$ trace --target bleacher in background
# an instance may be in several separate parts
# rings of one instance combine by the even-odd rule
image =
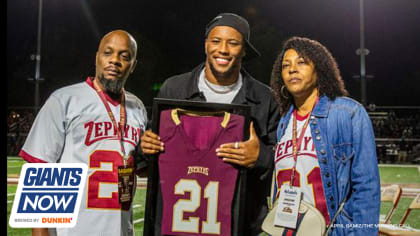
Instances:
[[[380,163],[390,163],[394,164],[404,163],[409,164],[411,163],[420,164],[420,107],[376,107],[371,105],[367,109],[373,125],[375,135],[378,159]]]
[[[373,125],[376,140],[378,159],[379,163],[390,163],[395,164],[402,163],[409,164],[411,163],[420,164],[420,107],[377,107],[371,104],[367,109]],[[17,156],[32,125],[35,116],[35,112],[33,108],[29,107],[13,107],[8,108],[7,131],[7,155],[12,156]]]
[[[31,127],[35,117],[35,113],[33,108],[27,107],[29,108],[12,108],[8,109],[7,118],[7,156],[17,156],[26,138]]]

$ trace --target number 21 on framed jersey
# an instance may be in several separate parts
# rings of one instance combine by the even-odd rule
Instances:
[[[231,235],[232,206],[238,172],[237,167],[223,162],[217,155],[215,151],[221,144],[243,140],[244,117],[226,112],[218,116],[199,116],[184,114],[179,114],[177,109],[161,111],[159,134],[165,145],[165,152],[159,155],[159,172],[163,203],[162,222],[161,231],[162,235]]]

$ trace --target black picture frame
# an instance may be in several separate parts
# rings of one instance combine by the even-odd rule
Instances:
[[[152,119],[152,132],[159,134],[159,127],[160,115],[163,110],[179,108],[192,111],[212,112],[223,111],[243,116],[245,120],[243,132],[243,139],[246,140],[249,138],[250,114],[250,106],[246,105],[212,103],[180,100],[155,98],[153,102]],[[159,235],[162,210],[162,198],[160,190],[158,160],[158,154],[149,157],[148,177],[146,199],[146,204],[144,222],[144,227],[143,236],[152,236]],[[245,167],[239,167],[239,172],[236,184],[235,192],[232,207],[232,226],[231,231],[233,236],[238,236],[243,235],[247,232],[243,232],[244,226],[246,186],[247,171]]]

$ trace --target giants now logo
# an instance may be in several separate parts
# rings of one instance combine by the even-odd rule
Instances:
[[[85,142],[85,145],[88,146],[98,141],[106,139],[113,139],[118,140],[117,131],[113,126],[111,122],[94,122],[92,121],[85,124],[84,127],[87,131]],[[134,146],[137,146],[141,136],[141,128],[133,127],[126,125],[124,129],[124,142],[128,142]]]
[[[17,191],[15,197],[9,223],[13,227],[29,227],[33,228],[42,227],[73,227],[76,223],[87,174],[87,168],[86,164],[78,163],[27,163],[22,168]]]

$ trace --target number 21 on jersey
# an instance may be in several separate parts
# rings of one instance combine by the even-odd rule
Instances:
[[[302,173],[296,170],[295,175],[295,180],[293,186],[301,187],[304,185],[311,188],[311,197],[315,207],[321,211],[327,221],[329,220],[328,211],[326,204],[325,196],[322,184],[321,172],[319,167],[315,167],[307,173],[301,180]],[[277,172],[277,179],[278,187],[285,183],[290,183],[290,181],[293,170],[291,169],[282,169]],[[281,193],[278,190],[277,194]],[[275,197],[278,198],[278,195]],[[303,183],[301,182],[303,179]]]
[[[88,178],[87,203],[88,208],[105,209],[120,209],[120,205],[118,199],[118,192],[117,188],[118,182],[118,166],[123,165],[122,157],[120,153],[115,151],[97,150],[89,157],[89,168],[94,171],[90,174]],[[100,196],[101,190],[101,184],[115,185],[115,191],[109,193],[108,192],[109,196]]]
[[[198,217],[188,217],[188,219],[184,219],[184,212],[195,212],[201,206],[202,192],[202,188],[196,180],[190,179],[181,179],[175,184],[174,191],[175,195],[183,195],[188,191],[190,194],[190,199],[180,199],[173,205],[173,216],[172,231],[176,232],[199,233],[199,226],[201,220],[202,224],[201,234],[220,234],[221,225],[217,220],[218,199],[219,189],[219,182],[215,181],[209,181],[207,185],[204,187],[203,198],[207,199],[207,219],[201,219]]]

